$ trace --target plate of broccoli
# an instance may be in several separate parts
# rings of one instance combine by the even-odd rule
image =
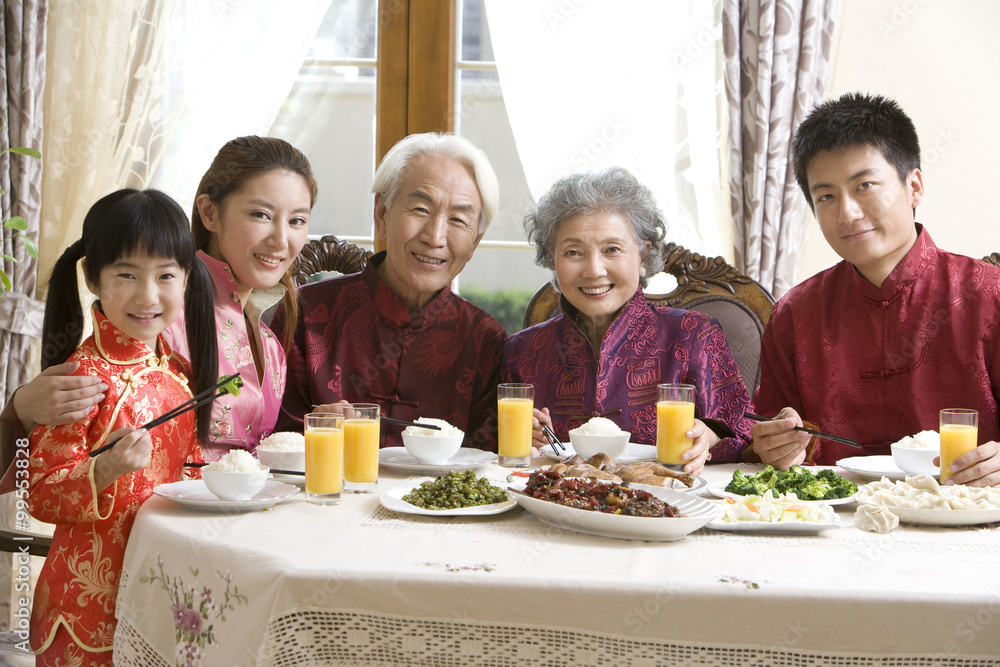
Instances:
[[[709,485],[708,491],[718,497],[756,495],[763,496],[768,489],[776,496],[785,493],[795,493],[799,500],[824,502],[834,506],[853,502],[853,495],[857,490],[856,484],[838,475],[828,468],[818,470],[815,474],[801,466],[795,465],[786,470],[778,470],[768,465],[756,474],[749,474],[737,469],[728,483],[720,482]]]

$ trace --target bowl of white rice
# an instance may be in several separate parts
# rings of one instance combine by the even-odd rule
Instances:
[[[894,464],[905,472],[912,474],[939,474],[939,467],[932,462],[940,454],[940,437],[938,432],[931,430],[924,430],[912,436],[907,436],[890,446]]]
[[[305,443],[303,434],[294,432],[275,432],[260,441],[256,449],[257,457],[262,464],[274,469],[304,472],[305,466]]]
[[[611,420],[601,417],[594,417],[579,427],[568,432],[574,451],[586,459],[599,453],[603,453],[613,458],[621,457],[629,443],[630,433],[622,430]]]
[[[405,450],[421,464],[428,465],[443,465],[458,452],[464,439],[464,432],[460,429],[441,419],[420,417],[414,422],[439,426],[439,430],[422,428],[415,426],[408,426],[401,433]]]
[[[249,500],[265,486],[270,469],[262,465],[247,451],[234,449],[201,469],[201,475],[209,491],[223,500]]]

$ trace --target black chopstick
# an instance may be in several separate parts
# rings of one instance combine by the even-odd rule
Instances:
[[[223,377],[217,384],[185,402],[177,406],[163,415],[138,428],[148,430],[167,422],[185,412],[196,409],[230,392],[225,390],[213,394],[216,390],[234,380],[239,380],[239,373]],[[89,453],[89,457],[95,457],[111,448],[118,442],[119,438]]]
[[[305,475],[304,471],[277,469],[272,468],[268,471],[274,474],[295,475],[301,476]],[[210,464],[203,462],[185,462],[182,466],[192,468],[202,468]]]
[[[408,426],[414,426],[416,427],[434,430],[441,430],[441,427],[437,425],[413,422],[380,416],[380,420],[386,422],[399,425]]]
[[[431,424],[426,424],[396,419],[383,416],[380,415],[379,419],[384,422],[405,426],[413,426],[433,430],[442,430],[440,426]],[[320,405],[311,405],[312,409],[316,409]]]
[[[566,447],[561,442],[548,424],[541,422],[544,433],[549,441],[554,454],[559,454],[558,446],[564,454],[566,451]]]
[[[797,430],[826,439],[842,443],[858,448],[862,448],[862,445],[860,445],[854,440],[803,427],[797,426],[792,430]],[[749,419],[760,422],[769,421],[774,419],[748,412],[743,415]]]

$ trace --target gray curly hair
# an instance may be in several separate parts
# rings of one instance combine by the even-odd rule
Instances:
[[[589,215],[599,212],[618,214],[630,223],[636,243],[641,249],[648,240],[652,248],[643,256],[647,275],[652,277],[664,269],[664,240],[666,232],[665,220],[649,188],[643,185],[627,170],[621,167],[613,167],[598,173],[583,173],[571,175],[556,182],[538,203],[536,209],[525,216],[524,224],[529,240],[536,248],[536,265],[555,271],[554,250],[556,232],[561,222],[578,215]],[[644,289],[649,282],[645,276],[640,276],[640,284]],[[553,274],[552,283],[558,291],[559,287]]]

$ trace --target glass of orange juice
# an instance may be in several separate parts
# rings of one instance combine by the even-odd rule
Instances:
[[[531,448],[533,409],[534,385],[507,383],[498,385],[498,464],[507,467],[528,467],[531,462]]]
[[[311,413],[304,416],[305,454],[305,489],[307,502],[318,505],[339,505],[344,475],[344,418],[342,414],[332,413]]]
[[[978,411],[970,409],[950,408],[941,410],[939,414],[940,440],[940,482],[943,483],[952,473],[948,470],[952,463],[958,458],[977,447],[978,437]]]
[[[694,426],[695,410],[695,386],[687,384],[659,384],[658,389],[657,416],[657,459],[660,463],[672,465],[683,464],[682,454],[692,447],[692,439],[685,435]]]
[[[353,403],[343,407],[344,417],[344,492],[349,493],[373,493],[377,490],[379,441],[380,437],[380,409],[377,404]]]

